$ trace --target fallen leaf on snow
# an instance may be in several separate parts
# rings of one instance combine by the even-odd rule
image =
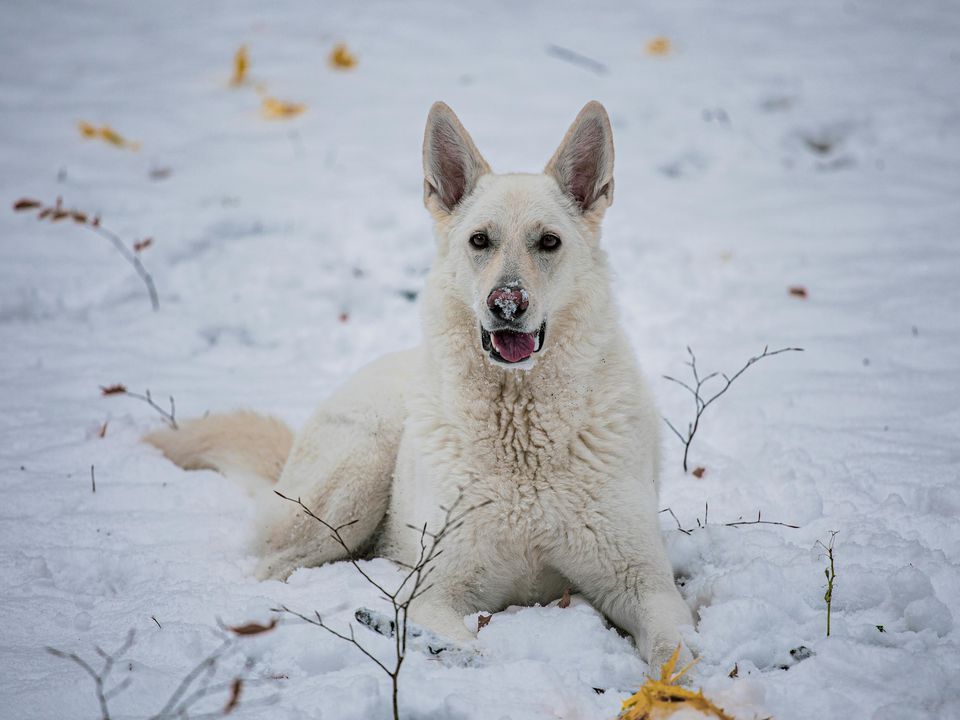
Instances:
[[[153,244],[153,239],[151,236],[140,241],[138,241],[133,244],[133,248],[134,252],[139,253],[148,248]]]
[[[482,615],[482,614],[478,616],[478,632],[488,625],[492,619],[492,615]]]
[[[350,69],[356,66],[357,62],[356,56],[352,54],[343,42],[334,47],[329,57],[329,63],[333,68],[342,70],[346,69]]]
[[[13,210],[19,212],[34,209],[42,206],[41,202],[37,200],[25,198],[23,198],[16,201],[13,206]]]
[[[235,87],[244,84],[249,67],[248,47],[244,44],[239,47],[234,56],[233,69],[233,75],[229,84]]]
[[[265,625],[254,623],[249,623],[244,625],[227,627],[229,630],[238,635],[252,635],[261,634],[273,630],[279,621],[275,617],[269,624]]]
[[[646,46],[647,53],[651,55],[661,56],[669,54],[671,47],[670,39],[660,36],[649,41]]]
[[[558,608],[566,608],[570,606],[571,600],[570,589],[569,587],[564,589],[563,595],[558,603]]]
[[[108,125],[102,125],[98,127],[86,122],[82,121],[78,123],[78,129],[83,137],[89,139],[100,139],[116,147],[136,151],[140,149],[140,143],[127,140]]]
[[[101,391],[104,396],[112,395],[117,394],[123,394],[127,392],[126,387],[122,384],[116,384],[108,386],[100,386]]]
[[[306,106],[301,103],[286,102],[270,97],[265,97],[262,103],[262,111],[264,116],[269,119],[281,119],[294,117],[301,114],[306,110]]]
[[[226,704],[223,710],[223,715],[228,715],[238,706],[242,690],[243,684],[242,678],[237,678],[232,681],[230,695]]]
[[[706,471],[705,467],[698,467],[693,470],[691,474],[698,479],[703,477]]]
[[[636,693],[624,701],[619,720],[658,720],[669,717],[682,710],[694,710],[719,720],[734,720],[733,716],[727,714],[703,695],[702,690],[694,691],[675,684],[697,661],[692,662],[678,672],[674,672],[679,656],[679,644],[668,661],[663,664],[658,681],[650,677]]]
[[[789,289],[789,294],[792,296],[804,299],[808,298],[808,293],[805,287],[801,286],[791,286]]]

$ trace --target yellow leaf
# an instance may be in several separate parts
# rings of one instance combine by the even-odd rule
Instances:
[[[244,83],[246,79],[247,72],[249,68],[249,59],[247,45],[241,45],[236,52],[234,56],[233,76],[230,82],[231,86],[238,86]]]
[[[270,97],[265,97],[262,103],[262,111],[264,116],[269,119],[277,119],[294,117],[302,113],[306,110],[306,106],[301,103],[286,102]]]
[[[357,60],[356,56],[352,54],[344,43],[340,43],[334,48],[329,57],[330,64],[333,68],[343,70],[352,68],[357,65]]]
[[[647,53],[651,55],[663,56],[669,54],[671,50],[671,44],[669,39],[663,36],[659,36],[650,40],[647,44],[646,49]]]
[[[104,125],[97,127],[89,123],[82,121],[78,123],[78,129],[83,137],[89,139],[100,139],[116,147],[136,151],[140,149],[140,143],[128,141],[108,125]]]
[[[680,645],[661,668],[659,681],[649,677],[636,693],[624,701],[618,720],[661,720],[685,709],[692,709],[720,720],[736,720],[703,695],[702,690],[695,691],[676,685],[677,680],[693,666],[696,661],[690,663],[678,672],[674,672],[679,656]]]

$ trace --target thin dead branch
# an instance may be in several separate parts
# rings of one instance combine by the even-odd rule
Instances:
[[[762,519],[761,511],[758,510],[757,518],[752,520],[743,520],[742,517],[736,521],[721,523],[717,526],[738,528],[742,526],[757,525],[771,525],[784,527],[792,529],[799,529],[800,526],[784,522],[766,520]],[[684,528],[681,522],[673,510],[669,507],[659,510],[660,514],[667,512],[671,515],[675,522],[678,530],[686,535],[691,535],[694,530],[706,528],[708,524],[709,508],[708,503],[705,503],[705,510],[702,523],[699,517],[696,518],[697,527],[693,528]]]
[[[156,411],[170,428],[175,430],[179,429],[175,416],[176,410],[175,400],[172,396],[168,396],[169,406],[169,411],[158,405],[153,399],[149,389],[146,390],[144,394],[135,393],[127,390],[125,386],[121,384],[106,386],[100,386],[101,392],[103,396],[119,395],[123,395],[143,401]]]
[[[750,367],[761,359],[787,352],[802,352],[803,348],[788,347],[772,351],[766,346],[761,354],[752,357],[732,376],[717,372],[711,373],[704,377],[700,377],[696,362],[696,356],[688,345],[687,349],[690,359],[686,364],[691,368],[693,379],[692,385],[671,376],[663,375],[665,379],[678,385],[690,393],[694,400],[695,406],[695,413],[693,421],[688,423],[686,434],[681,433],[667,418],[663,418],[666,424],[684,446],[683,463],[684,472],[688,471],[688,457],[690,446],[699,427],[701,418],[708,407],[727,392],[731,385]],[[719,376],[724,380],[723,386],[707,399],[702,393],[705,384]]]
[[[63,208],[62,198],[58,197],[53,206],[46,206],[41,201],[25,198],[16,201],[12,207],[15,212],[37,211],[37,220],[48,220],[53,223],[67,219],[90,230],[110,242],[117,251],[134,269],[146,287],[153,310],[159,311],[159,299],[153,279],[140,260],[138,253],[152,244],[152,237],[134,243],[133,249],[129,248],[118,235],[102,225],[98,215],[91,216],[87,213],[74,209]]]
[[[442,508],[445,513],[442,525],[436,532],[429,531],[426,524],[420,527],[408,526],[419,533],[419,548],[417,560],[411,565],[397,563],[408,571],[396,588],[390,591],[371,576],[358,561],[356,554],[343,537],[341,531],[357,522],[356,519],[337,526],[318,516],[298,498],[291,498],[275,490],[280,498],[297,504],[305,514],[323,526],[346,553],[348,560],[356,571],[391,604],[392,615],[386,635],[394,640],[394,652],[391,661],[382,661],[374,655],[356,638],[352,624],[348,625],[348,634],[329,626],[317,610],[311,616],[295,611],[284,605],[274,610],[297,618],[353,645],[390,678],[392,691],[392,717],[399,720],[399,676],[407,653],[410,630],[408,624],[409,607],[433,586],[428,581],[432,571],[432,565],[442,552],[439,546],[442,540],[461,526],[466,515],[488,502],[462,509],[463,491],[449,508]]]
[[[183,718],[211,717],[226,714],[227,707],[231,712],[240,705],[240,690],[273,682],[271,678],[264,677],[237,675],[228,679],[218,680],[217,675],[225,660],[238,652],[237,644],[240,634],[222,636],[220,644],[184,676],[158,713],[149,716],[149,720],[177,720]],[[76,653],[70,653],[51,647],[46,648],[50,654],[73,662],[83,669],[94,681],[96,697],[100,708],[100,720],[111,720],[109,702],[127,688],[134,681],[131,675],[108,688],[111,673],[118,662],[133,647],[135,635],[134,630],[130,630],[125,641],[116,651],[109,653],[97,646],[95,652],[103,662],[102,667],[98,670],[89,662]],[[223,694],[227,700],[224,709],[215,713],[195,714],[194,709],[202,700]],[[273,702],[277,696],[265,696],[250,702],[244,702],[244,708]],[[243,665],[245,671],[251,671],[256,663],[249,658],[245,658]]]
[[[72,661],[84,670],[94,680],[95,692],[101,715],[101,720],[110,720],[109,700],[119,694],[130,684],[132,678],[128,677],[108,689],[107,685],[115,665],[132,646],[135,639],[135,631],[131,629],[122,645],[112,653],[107,653],[98,646],[94,649],[103,662],[102,667],[98,670],[76,653],[68,653],[53,647],[46,647],[47,652],[56,657]]]

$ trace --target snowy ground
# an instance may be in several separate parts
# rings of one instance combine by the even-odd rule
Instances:
[[[0,519],[0,716],[12,718],[99,718],[92,682],[77,667],[43,652],[47,644],[92,657],[94,645],[115,646],[135,627],[138,641],[115,675],[134,684],[112,703],[116,717],[139,718],[154,714],[180,678],[216,645],[215,622],[267,621],[278,602],[346,624],[354,608],[379,601],[347,565],[301,570],[287,584],[254,581],[247,542],[253,502],[231,482],[210,473],[185,474],[136,441],[159,417],[131,398],[100,396],[99,386],[117,382],[175,397],[180,418],[239,406],[274,412],[296,425],[359,364],[419,338],[416,294],[432,255],[431,230],[421,203],[420,142],[426,111],[436,98],[453,105],[495,169],[540,169],[583,102],[596,97],[610,109],[617,147],[617,194],[604,233],[626,326],[668,418],[684,424],[691,401],[660,375],[684,373],[685,345],[696,349],[702,370],[734,370],[764,346],[802,345],[807,351],[762,361],[709,410],[691,453],[702,479],[681,473],[679,442],[667,436],[663,504],[695,529],[709,501],[708,527],[683,535],[668,514],[660,516],[684,594],[698,614],[699,684],[737,718],[960,718],[960,568],[959,247],[960,205],[960,7],[950,2],[646,3],[642,9],[595,3],[488,3],[477,13],[445,3],[142,3],[14,1],[6,3],[0,32],[0,328]],[[497,614],[479,636],[483,666],[451,669],[417,654],[404,669],[402,707],[407,718],[612,718],[647,669],[631,648],[585,604],[518,609]],[[387,715],[389,686],[372,662],[319,629],[287,624],[242,646],[276,680],[277,704],[237,710],[237,717],[360,719]],[[51,200],[60,195],[132,241],[153,236],[142,256],[160,291],[161,312],[153,314],[138,278],[106,242],[77,226],[43,224],[8,209],[19,196]],[[227,88],[233,52],[249,43],[252,82],[309,108],[294,120],[264,120],[254,88]],[[824,558],[814,544],[838,530],[832,637],[825,639]],[[143,146],[137,153],[81,138],[75,124],[106,123]],[[352,72],[332,71],[325,57],[343,39],[360,59]],[[605,65],[602,74],[551,55],[550,44],[572,49]],[[757,513],[801,528],[721,526]],[[659,35],[671,40],[667,56],[650,55],[645,45]],[[361,629],[368,646],[386,655],[388,642]],[[396,571],[380,559],[370,569],[388,582]],[[802,645],[816,654],[798,663],[789,651]]]

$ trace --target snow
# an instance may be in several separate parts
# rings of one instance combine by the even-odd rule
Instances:
[[[346,564],[300,570],[286,583],[254,581],[248,538],[254,503],[236,484],[209,472],[183,473],[137,441],[160,417],[132,398],[100,396],[100,384],[175,396],[179,418],[241,406],[275,413],[297,426],[356,366],[420,337],[415,299],[434,250],[419,171],[422,127],[430,102],[442,98],[456,110],[495,169],[535,170],[543,166],[581,105],[597,97],[611,112],[617,149],[616,196],[604,229],[624,323],[667,417],[684,428],[693,404],[664,374],[684,376],[687,344],[704,372],[734,371],[765,346],[805,348],[757,363],[707,412],[690,452],[703,478],[682,473],[680,443],[666,435],[662,502],[693,532],[683,535],[667,512],[661,516],[670,554],[700,625],[687,639],[701,659],[695,680],[715,702],[740,718],[960,718],[958,607],[960,576],[959,244],[960,202],[959,7],[947,2],[668,3],[495,3],[478,12],[449,3],[207,3],[13,2],[0,28],[0,185],[7,207],[24,195],[102,214],[104,224],[130,241],[155,238],[142,257],[160,289],[160,313],[153,314],[142,283],[108,243],[77,226],[41,224],[24,214],[0,212],[0,478],[3,494],[0,528],[0,706],[31,718],[97,717],[93,685],[78,667],[43,651],[49,645],[92,658],[94,645],[115,648],[134,627],[138,640],[115,675],[134,684],[112,702],[115,717],[148,717],[216,642],[216,624],[267,621],[278,604],[322,615],[343,629],[358,607],[385,608],[373,590]],[[479,633],[477,665],[451,666],[414,652],[403,669],[400,710],[407,718],[612,718],[647,670],[630,644],[576,597],[571,608],[509,608]],[[236,717],[305,718],[386,717],[389,682],[365,656],[319,629],[286,623],[241,645],[275,681],[276,704],[236,710]],[[837,530],[832,635],[826,638],[822,547]],[[270,121],[260,116],[257,82],[276,98],[307,104],[299,118]],[[137,153],[79,137],[77,122],[107,124],[142,147]],[[250,87],[228,88],[233,53],[244,42],[251,48]],[[329,69],[325,56],[342,40],[359,59],[351,72]],[[390,641],[358,627],[366,646],[386,658]],[[374,559],[367,568],[385,583],[400,577],[390,563]],[[765,519],[798,525],[723,526],[760,512]],[[650,56],[644,46],[657,35],[670,39],[670,53]],[[584,67],[552,45],[603,63]]]

